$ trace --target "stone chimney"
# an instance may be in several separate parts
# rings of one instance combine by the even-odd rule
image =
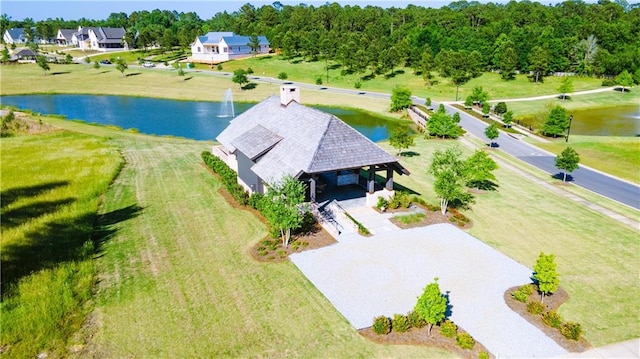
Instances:
[[[281,104],[281,105],[286,107],[287,106],[293,101],[300,103],[300,90],[298,87],[294,86],[281,86],[280,94]]]

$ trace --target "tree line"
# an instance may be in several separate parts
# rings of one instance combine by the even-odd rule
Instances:
[[[457,83],[485,71],[499,71],[506,80],[518,72],[532,72],[536,81],[549,72],[573,72],[584,75],[616,75],[626,70],[634,74],[640,67],[640,4],[629,5],[626,0],[601,0],[594,5],[578,0],[569,0],[552,6],[528,1],[500,4],[457,1],[440,8],[428,8],[412,5],[402,8],[362,7],[329,3],[319,6],[301,4],[296,6],[284,5],[279,2],[259,7],[247,3],[234,12],[221,12],[205,21],[195,13],[160,10],[113,13],[105,20],[75,20],[51,19],[35,22],[31,19],[16,21],[4,14],[0,17],[0,31],[12,27],[35,27],[35,35],[44,38],[54,37],[58,28],[76,28],[80,26],[124,27],[127,32],[127,42],[136,47],[161,46],[166,47],[175,46],[188,47],[195,37],[210,31],[232,31],[244,35],[266,35],[272,48],[281,50],[285,56],[302,56],[307,60],[327,59],[343,65],[347,71],[374,75],[394,71],[394,67],[407,66],[424,75],[428,83],[431,70],[443,70]],[[440,68],[443,63],[453,63],[447,70]]]

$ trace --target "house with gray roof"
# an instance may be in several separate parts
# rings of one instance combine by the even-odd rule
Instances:
[[[191,45],[191,50],[192,54],[189,61],[213,64],[228,61],[234,59],[247,57],[254,54],[250,45],[251,40],[250,36],[243,36],[237,35],[232,32],[210,32],[205,35],[196,37],[195,41]],[[257,54],[262,54],[269,53],[269,42],[265,36],[258,36],[259,45],[255,52]]]
[[[92,27],[79,27],[77,31],[73,33],[72,40],[73,44],[83,50],[92,50],[105,52],[110,51],[116,51],[126,49],[127,45],[124,39],[125,33],[126,33],[124,28]]]
[[[221,144],[213,149],[213,153],[222,159],[238,173],[238,182],[250,192],[264,193],[270,185],[277,182],[287,175],[308,183],[309,199],[314,202],[319,191],[349,185],[363,184],[362,193],[377,198],[375,176],[376,172],[383,171],[386,177],[382,195],[389,196],[393,194],[393,174],[410,174],[395,158],[366,137],[333,115],[301,104],[299,88],[291,86],[282,86],[280,92],[280,96],[271,96],[232,120],[226,129],[221,132],[216,139]],[[362,168],[368,171],[365,179],[361,175]]]
[[[73,42],[73,34],[77,31],[73,29],[59,29],[56,36],[56,43],[60,46],[64,46],[71,45]]]
[[[29,41],[28,36],[24,28],[11,28],[4,31],[3,37],[4,43],[9,44],[25,44]],[[35,28],[31,28],[32,34],[35,34]]]

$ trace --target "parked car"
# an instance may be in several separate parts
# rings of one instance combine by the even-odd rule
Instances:
[[[151,62],[147,61],[148,62],[144,62],[142,66],[146,68],[150,68],[155,67],[155,64]]]
[[[104,59],[100,61],[100,64],[111,64],[111,62],[109,60],[105,59]]]

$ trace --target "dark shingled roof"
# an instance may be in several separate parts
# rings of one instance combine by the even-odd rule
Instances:
[[[253,159],[260,157],[251,170],[268,183],[277,180],[288,174],[297,178],[304,173],[310,174],[375,165],[391,164],[394,169],[401,173],[408,173],[398,162],[398,160],[360,133],[333,115],[292,102],[287,106],[281,105],[279,96],[272,96],[259,103],[231,121],[228,127],[216,139],[231,152],[239,151]]]

